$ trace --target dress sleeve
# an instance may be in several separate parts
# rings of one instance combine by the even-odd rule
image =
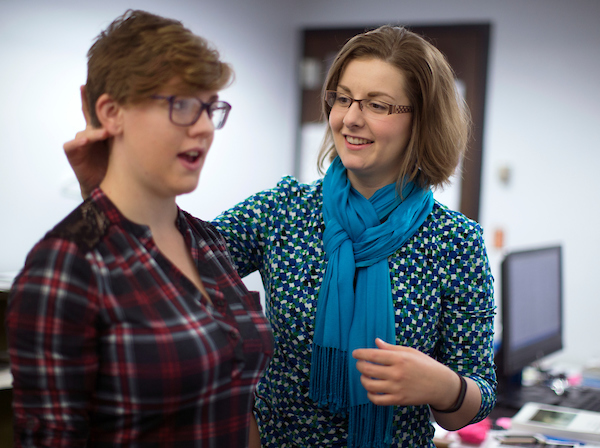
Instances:
[[[292,177],[286,177],[280,181],[275,188],[258,193],[219,215],[212,223],[224,237],[235,266],[241,277],[260,269],[263,264],[265,247],[268,243],[271,236],[272,223],[278,213],[282,212],[283,206],[292,184],[297,183]]]
[[[437,350],[438,359],[459,373],[472,379],[477,383],[481,391],[482,403],[479,411],[471,423],[479,421],[486,417],[494,407],[496,399],[496,381],[493,344],[495,307],[493,295],[493,280],[480,226],[474,223],[471,228],[462,230],[455,237],[452,244],[447,244],[448,251],[443,258],[445,266],[444,293],[444,308],[440,323],[441,338]]]
[[[64,446],[77,447],[86,445],[88,434],[88,413],[91,394],[94,388],[98,361],[97,356],[97,333],[95,322],[98,308],[96,283],[89,263],[74,243],[56,238],[50,238],[38,243],[28,256],[25,266],[16,279],[10,294],[6,320],[13,385],[13,416],[16,447],[25,446],[48,447]]]

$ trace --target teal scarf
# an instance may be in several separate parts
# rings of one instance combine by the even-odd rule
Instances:
[[[386,447],[391,443],[393,414],[393,406],[375,406],[368,400],[366,391],[360,382],[360,375],[351,351],[358,348],[375,348],[375,339],[380,338],[389,343],[395,343],[394,305],[392,299],[388,257],[399,249],[420,227],[432,210],[434,200],[430,190],[423,190],[409,182],[402,191],[401,200],[393,183],[379,190],[368,200],[350,186],[344,167],[338,157],[333,161],[323,181],[324,248],[328,262],[324,279],[319,292],[312,357],[309,395],[318,405],[336,413],[349,414],[348,447]]]

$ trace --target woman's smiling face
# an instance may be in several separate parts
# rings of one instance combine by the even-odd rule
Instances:
[[[337,153],[346,169],[352,186],[367,198],[380,188],[397,180],[400,164],[411,135],[412,121],[412,114],[408,113],[384,115],[373,117],[364,115],[357,102],[353,102],[349,109],[331,109],[329,120]],[[405,78],[403,73],[391,64],[377,58],[361,58],[350,61],[342,73],[336,91],[355,99],[373,99],[396,105],[410,105],[405,92]]]

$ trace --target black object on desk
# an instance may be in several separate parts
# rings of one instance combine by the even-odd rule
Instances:
[[[533,402],[576,409],[598,412],[600,412],[600,389],[588,387],[569,387],[560,395],[554,392],[551,388],[544,384],[539,384],[532,386],[522,387],[506,392],[498,397],[497,405],[502,408],[518,410],[527,402]]]
[[[509,409],[519,410],[525,404],[528,402],[533,402],[552,405],[558,405],[561,397],[554,392],[551,388],[545,385],[533,385],[506,389],[501,391],[497,399],[497,405]]]
[[[571,387],[563,395],[558,405],[560,406],[597,412],[600,412],[600,389],[588,387]]]

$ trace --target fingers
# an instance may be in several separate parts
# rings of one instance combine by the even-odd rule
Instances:
[[[85,88],[85,85],[81,85],[83,86],[80,86],[80,91],[82,106],[82,110],[86,124],[88,127],[91,123],[91,118],[89,112],[89,106]]]
[[[381,349],[396,350],[400,350],[404,347],[395,345],[386,342],[379,338],[376,338],[375,342],[377,347]]]
[[[64,143],[63,148],[66,153],[71,153],[83,147],[89,143],[89,140],[85,137],[77,137],[76,135],[76,138],[70,141]]]
[[[358,349],[353,351],[352,355],[355,359],[359,360],[366,361],[373,363],[386,365],[389,361],[389,354],[385,351],[378,349]]]
[[[76,138],[87,138],[89,143],[94,143],[99,141],[106,140],[110,135],[108,131],[104,128],[87,128],[83,131],[79,132],[76,136]]]
[[[395,398],[395,397],[389,394],[376,394],[368,392],[366,397],[374,404],[380,406],[385,406],[400,405]]]
[[[94,143],[99,142],[105,140],[109,137],[109,133],[105,129],[101,128],[99,129],[87,129],[76,134],[74,139],[66,142],[63,146],[64,151],[68,155],[72,153],[77,152],[81,150],[88,150],[90,146]]]
[[[75,153],[89,150],[94,143],[108,139],[110,135],[106,129],[102,128],[92,128],[85,85],[80,85],[80,93],[82,108],[82,110],[86,124],[86,128],[82,131],[78,132],[73,140],[67,142],[62,146],[68,158]]]
[[[389,381],[376,377],[372,377],[363,374],[360,379],[362,385],[368,392],[381,394],[390,392],[389,388],[390,386]]]
[[[430,403],[440,392],[440,387],[444,387],[440,382],[440,369],[449,369],[425,354],[411,347],[391,345],[377,338],[376,343],[377,348],[359,349],[353,351],[353,357],[357,360],[356,367],[361,374],[360,382],[367,392],[369,400],[378,406],[399,405],[403,406]]]
[[[402,392],[403,388],[403,368],[405,353],[410,355],[411,348],[389,344],[380,339],[375,340],[377,348],[369,349],[358,349],[353,352],[353,357],[357,359],[356,368],[361,373],[360,382],[367,392],[369,400],[375,404],[383,406],[404,404],[407,396]]]
[[[383,406],[403,404],[405,399],[400,385],[386,379],[382,379],[378,377],[370,377],[363,374],[360,379],[361,383],[367,392],[368,399],[374,404]]]
[[[355,359],[358,359],[372,362],[380,364],[388,364],[391,359],[390,354],[393,352],[399,352],[408,351],[413,350],[407,347],[394,345],[387,343],[378,338],[375,341],[378,348],[370,349],[355,349],[352,354]]]

